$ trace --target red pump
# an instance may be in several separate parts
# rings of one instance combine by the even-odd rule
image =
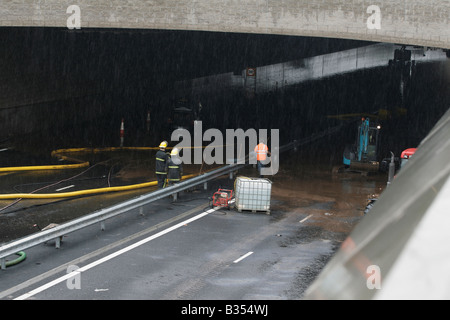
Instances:
[[[223,189],[218,189],[218,191],[213,194],[212,201],[212,206],[215,207],[215,206],[220,207],[228,207],[229,209],[229,202],[232,198],[233,194],[233,190]]]

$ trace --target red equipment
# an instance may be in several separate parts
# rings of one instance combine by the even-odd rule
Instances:
[[[225,207],[229,207],[229,202],[232,198],[233,194],[233,190],[223,189],[218,189],[218,191],[213,194],[212,201],[212,206]]]
[[[417,148],[407,148],[409,149],[405,149],[401,154],[401,167],[409,160],[412,155],[416,152]]]
[[[417,148],[407,148],[409,149],[405,149],[401,154],[401,158],[404,159],[408,159],[416,152]]]

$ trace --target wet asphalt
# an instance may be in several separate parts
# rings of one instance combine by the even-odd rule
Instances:
[[[0,298],[13,299],[67,274],[68,266],[85,267],[92,263],[96,265],[81,273],[80,288],[72,289],[66,280],[32,295],[27,299],[88,299],[113,300],[118,299],[179,300],[300,300],[304,292],[326,264],[364,214],[367,199],[382,192],[386,184],[386,175],[367,176],[351,173],[334,175],[329,165],[320,165],[305,161],[302,155],[292,153],[281,162],[280,172],[270,178],[272,184],[271,213],[238,211],[233,208],[214,211],[192,222],[183,224],[188,219],[203,213],[211,208],[209,199],[219,187],[233,189],[234,181],[226,176],[209,183],[207,191],[201,187],[181,193],[177,203],[170,198],[159,200],[140,209],[128,212],[106,222],[106,230],[102,232],[98,226],[92,226],[66,236],[60,249],[55,249],[52,242],[27,249],[27,260],[0,272]],[[34,224],[61,223],[153,190],[148,189],[57,200],[2,200],[0,206],[4,209],[0,212],[1,242],[7,242],[38,231]],[[107,165],[100,165],[78,177],[78,181],[66,181],[77,188],[97,187],[109,184],[137,183],[152,180],[152,156],[145,153],[107,157]],[[26,192],[73,176],[77,172],[47,173],[26,173],[5,175],[1,184],[2,192]],[[163,234],[107,261],[97,262],[109,255],[159,233]],[[249,165],[237,175],[256,176],[256,169]],[[180,224],[175,230],[165,233],[166,229]],[[190,172],[197,172],[200,168],[192,167]],[[234,262],[247,254],[242,260]]]

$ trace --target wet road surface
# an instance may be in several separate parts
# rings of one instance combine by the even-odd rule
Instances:
[[[374,194],[381,193],[387,183],[385,175],[367,176],[351,173],[333,175],[330,167],[305,161],[300,154],[291,153],[282,163],[278,174],[269,178],[272,182],[271,214],[243,212],[221,209],[112,259],[82,273],[81,289],[75,290],[68,289],[66,280],[29,298],[32,299],[163,299],[167,300],[214,299],[284,300],[299,299],[354,226],[363,216],[367,199]],[[4,299],[13,299],[54,279],[65,275],[70,264],[82,267],[109,254],[201,213],[209,208],[209,198],[218,187],[232,188],[234,180],[224,177],[208,184],[208,191],[201,188],[182,193],[178,202],[173,203],[171,199],[161,199],[142,208],[122,215],[107,222],[105,232],[95,225],[64,237],[61,249],[54,249],[54,244],[50,243],[29,249],[25,261],[0,272],[0,296]],[[153,190],[147,189],[67,199],[37,200],[24,199],[17,203],[12,200],[2,200],[0,222],[4,242],[35,232],[34,224],[60,223]],[[152,156],[135,153],[121,158],[121,165],[114,165],[98,166],[78,181],[68,181],[78,187],[96,187],[110,183],[137,183],[152,179]],[[7,175],[1,186],[3,192],[28,192],[47,183],[72,176],[75,172],[66,172],[59,176],[54,173],[27,173]],[[255,176],[256,170],[251,165],[238,173],[244,176]],[[190,171],[195,172],[200,169],[194,166]],[[233,262],[247,254],[240,262]]]

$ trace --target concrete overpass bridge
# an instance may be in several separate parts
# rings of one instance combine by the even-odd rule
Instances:
[[[307,36],[363,40],[378,42],[397,43],[450,49],[450,33],[449,22],[450,2],[446,0],[383,1],[357,0],[352,1],[338,0],[315,0],[311,1],[285,0],[250,0],[246,1],[226,0],[149,0],[143,1],[135,0],[123,1],[119,0],[79,1],[64,0],[1,1],[0,6],[0,26],[27,26],[85,28],[114,28],[192,30]]]

